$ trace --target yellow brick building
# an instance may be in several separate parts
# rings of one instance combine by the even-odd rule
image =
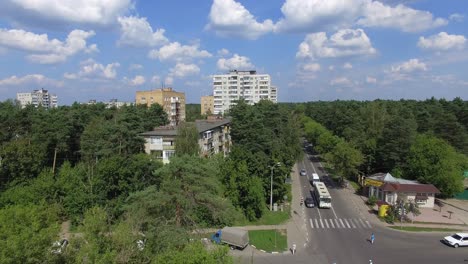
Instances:
[[[201,114],[204,115],[213,115],[214,111],[214,96],[202,96],[201,99]]]
[[[177,126],[181,121],[185,121],[185,93],[177,92],[170,88],[162,88],[158,89],[146,91],[137,91],[135,101],[137,105],[144,104],[148,106],[148,107],[155,103],[161,105],[164,110],[167,114],[171,126]]]

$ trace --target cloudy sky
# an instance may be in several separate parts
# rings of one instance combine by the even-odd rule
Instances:
[[[28,92],[34,89],[43,88],[57,94],[61,105],[91,100],[107,101],[113,98],[123,101],[134,101],[135,91],[172,86],[175,90],[185,92],[188,103],[199,103],[200,96],[212,93],[210,74],[226,73],[229,69],[252,70],[270,74],[273,82],[279,89],[279,101],[284,102],[347,99],[364,100],[381,99],[423,99],[433,97],[451,99],[458,96],[468,101],[468,1],[462,0],[326,0],[204,0],[192,1],[180,0],[154,1],[132,0],[0,0],[0,101],[15,97],[17,92]]]

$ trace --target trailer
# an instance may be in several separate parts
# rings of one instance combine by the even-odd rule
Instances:
[[[215,243],[220,244],[226,244],[233,248],[243,249],[249,244],[249,240],[248,231],[243,229],[232,227],[224,227],[223,229],[219,230],[213,235],[212,234],[212,239]]]

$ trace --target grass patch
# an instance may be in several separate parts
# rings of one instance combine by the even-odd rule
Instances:
[[[257,249],[261,249],[270,252],[276,251],[277,252],[282,252],[287,250],[287,235],[286,230],[250,230],[249,233],[250,244],[255,246]]]
[[[241,221],[235,224],[238,226],[255,225],[277,225],[284,224],[290,217],[290,213],[289,206],[285,206],[284,211],[276,211],[278,212],[270,211],[265,211],[262,217],[254,221]]]
[[[406,226],[399,227],[397,226],[391,226],[390,228],[397,230],[400,230],[414,232],[454,232],[463,231],[459,229],[447,228],[438,228],[424,227]]]
[[[360,191],[361,186],[356,182],[349,180],[348,182],[350,183],[354,190],[358,191],[359,189]]]

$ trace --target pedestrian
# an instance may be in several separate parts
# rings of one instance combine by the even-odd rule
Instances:
[[[296,251],[296,244],[293,244],[292,249],[292,254],[294,255]]]
[[[303,196],[302,198],[301,196],[300,205],[302,206],[304,202]]]
[[[373,232],[371,235],[370,241],[371,239],[371,244],[373,244],[375,239],[375,236]]]

